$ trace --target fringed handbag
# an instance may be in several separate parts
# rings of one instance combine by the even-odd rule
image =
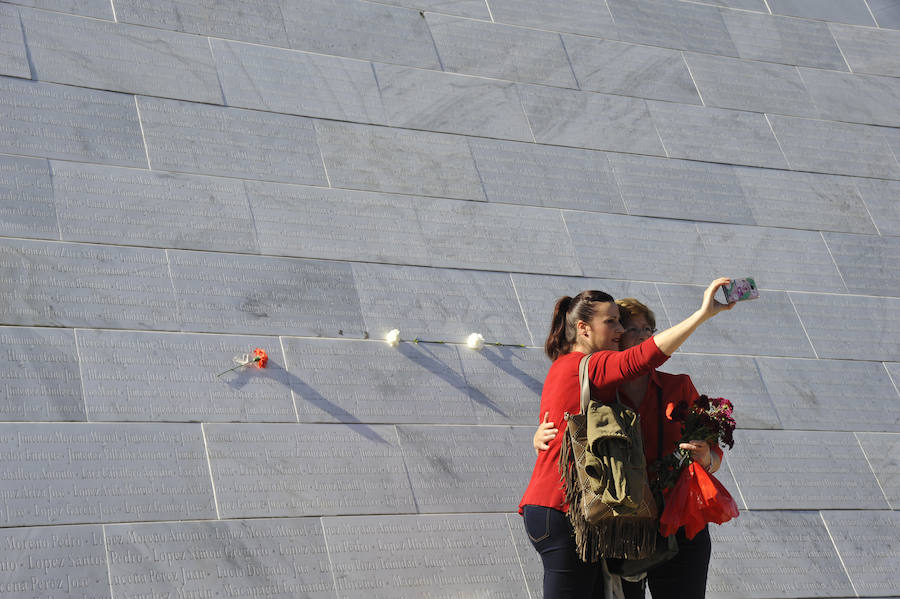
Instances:
[[[589,355],[583,358],[579,367],[579,378],[581,389],[581,414],[565,414],[567,425],[562,444],[559,467],[565,487],[569,518],[575,532],[576,545],[580,558],[586,562],[596,562],[602,558],[642,559],[649,557],[656,547],[658,520],[658,510],[647,479],[639,416],[620,402],[617,392],[615,405],[591,401],[588,367]],[[593,448],[589,445],[588,436],[589,413],[595,427],[598,422],[609,425],[599,439],[593,439]]]

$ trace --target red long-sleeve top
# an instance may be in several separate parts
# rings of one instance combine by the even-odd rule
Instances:
[[[549,444],[549,449],[538,454],[531,479],[519,505],[520,514],[524,505],[533,505],[549,507],[565,512],[568,508],[565,498],[558,466],[561,442],[565,432],[566,422],[563,416],[565,412],[576,414],[580,412],[579,364],[585,353],[575,351],[558,357],[551,365],[542,390],[539,420],[549,411],[549,421],[556,423],[559,433]],[[593,386],[593,398],[604,403],[615,401],[615,389],[622,381],[634,379],[663,364],[669,358],[657,346],[651,337],[638,345],[623,351],[597,351],[591,356],[588,373]]]

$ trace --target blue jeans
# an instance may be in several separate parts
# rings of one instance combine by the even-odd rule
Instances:
[[[577,554],[573,530],[567,516],[558,510],[541,506],[525,505],[523,511],[525,529],[532,543],[542,559],[544,569],[543,586],[543,599],[603,599],[604,594],[600,562],[592,564],[582,562]]]

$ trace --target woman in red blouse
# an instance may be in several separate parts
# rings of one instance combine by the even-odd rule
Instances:
[[[545,350],[553,362],[543,385],[540,412],[547,420],[560,423],[558,440],[564,433],[564,412],[576,413],[580,412],[579,363],[584,354],[592,354],[588,370],[596,399],[613,402],[616,388],[624,382],[642,377],[661,365],[701,324],[734,304],[721,304],[713,298],[717,290],[731,281],[726,278],[718,278],[705,290],[701,307],[684,321],[624,351],[618,351],[625,330],[619,319],[619,308],[608,294],[598,291],[584,291],[573,298],[565,296],[557,300]],[[577,557],[571,526],[565,514],[567,509],[558,468],[560,441],[555,439],[538,455],[529,484],[519,506],[530,539],[541,556],[544,567],[544,599],[595,599],[603,597],[602,578],[595,564],[586,564]]]

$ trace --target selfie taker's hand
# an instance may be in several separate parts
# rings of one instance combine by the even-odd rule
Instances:
[[[549,442],[555,438],[558,432],[558,431],[553,422],[549,422],[549,412],[546,412],[543,421],[539,426],[533,438],[533,446],[537,454],[538,452],[549,449]]]
[[[734,306],[736,302],[724,304],[715,299],[715,295],[720,288],[731,283],[731,279],[726,277],[722,277],[713,281],[707,288],[704,293],[702,305],[699,311],[703,320],[707,320],[724,310],[730,310]]]

